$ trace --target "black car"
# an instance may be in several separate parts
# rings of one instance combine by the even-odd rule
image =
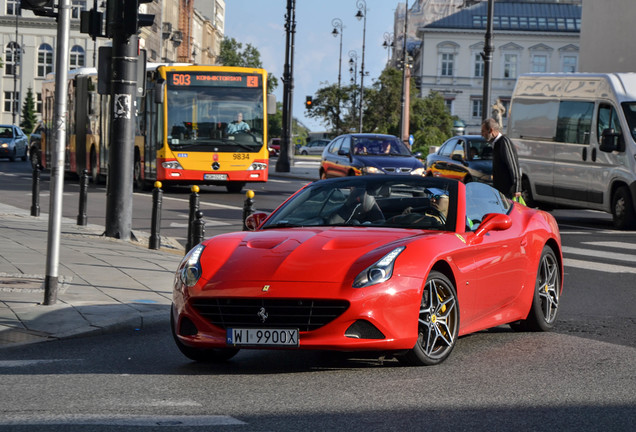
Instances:
[[[426,175],[430,176],[452,178],[459,180],[465,183],[472,181],[477,181],[492,184],[492,146],[482,137],[478,135],[462,135],[451,138],[443,143],[436,153],[428,155],[426,159]]]
[[[419,153],[413,154],[400,139],[392,135],[372,134],[348,134],[335,137],[323,151],[320,169],[320,178],[338,177],[371,174],[386,174],[425,175],[425,170],[423,163],[418,159]]]

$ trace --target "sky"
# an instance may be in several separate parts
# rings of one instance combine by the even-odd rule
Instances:
[[[340,46],[340,37],[332,37],[332,19],[339,18],[343,23],[341,85],[349,84],[351,76],[349,72],[349,51],[356,50],[358,58],[358,72],[357,81],[359,85],[363,38],[363,20],[358,21],[355,16],[358,10],[357,0],[296,0],[296,25],[294,63],[293,115],[312,131],[324,131],[327,127],[320,122],[305,116],[305,99],[307,95],[312,95],[321,87],[337,83]],[[263,67],[279,79],[279,84],[274,93],[278,102],[283,102],[283,86],[282,79],[285,61],[285,19],[287,0],[226,0],[225,23],[225,36],[231,37],[244,44],[251,43],[260,53]],[[396,0],[366,0],[367,12],[365,47],[365,71],[369,73],[364,80],[365,87],[370,86],[386,66],[388,51],[383,46],[385,33],[392,33],[395,9],[400,2]]]

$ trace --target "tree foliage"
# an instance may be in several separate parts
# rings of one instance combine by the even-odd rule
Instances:
[[[20,126],[26,134],[30,134],[33,130],[36,124],[37,120],[35,109],[35,102],[33,93],[31,87],[29,87],[22,108],[21,119]]]
[[[220,52],[218,62],[226,66],[248,67],[255,68],[261,68],[263,67],[258,49],[248,42],[244,49],[242,43],[231,37],[226,37],[221,41]],[[276,77],[271,74],[268,74],[268,92],[272,93],[278,85],[278,81]]]
[[[402,71],[388,66],[370,88],[364,88],[363,114],[363,132],[382,133],[399,136],[401,132],[402,94]],[[410,80],[409,129],[415,140],[412,150],[427,154],[429,146],[438,146],[451,136],[454,117],[447,110],[443,99],[438,93],[432,93],[423,98],[418,97],[418,91],[413,80]],[[328,85],[317,90],[313,98],[313,108],[306,114],[310,117],[321,120],[326,126],[338,134],[357,131],[359,127],[358,105],[360,88],[352,85],[338,89],[337,85]],[[340,111],[338,116],[338,100],[340,100]]]

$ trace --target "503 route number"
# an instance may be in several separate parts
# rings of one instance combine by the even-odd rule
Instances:
[[[299,346],[299,333],[298,329],[244,329],[231,328],[227,330],[227,344],[233,346]]]

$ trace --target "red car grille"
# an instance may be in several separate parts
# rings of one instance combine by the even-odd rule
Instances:
[[[297,328],[301,331],[309,331],[317,329],[329,323],[345,312],[349,306],[349,302],[344,300],[281,299],[246,299],[224,298],[200,298],[192,300],[192,305],[197,312],[212,324],[225,329],[240,326],[269,328],[282,327],[290,327]]]

